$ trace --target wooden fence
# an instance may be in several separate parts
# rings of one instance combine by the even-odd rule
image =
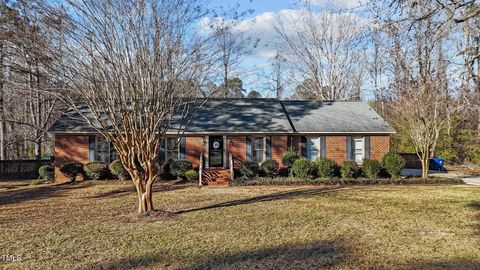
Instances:
[[[41,166],[46,165],[53,165],[54,158],[50,158],[50,160],[0,160],[0,179],[3,180],[33,179],[37,179],[39,177],[38,170]]]
[[[412,169],[421,169],[422,167],[421,161],[417,155],[413,153],[399,153],[405,160],[406,161],[405,168]]]

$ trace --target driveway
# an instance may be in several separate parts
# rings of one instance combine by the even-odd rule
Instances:
[[[480,186],[480,176],[476,175],[464,175],[456,173],[452,173],[444,171],[434,171],[430,170],[429,173],[430,176],[449,177],[461,178],[463,180],[468,184],[471,185]],[[401,173],[402,176],[421,176],[421,169],[403,169]]]

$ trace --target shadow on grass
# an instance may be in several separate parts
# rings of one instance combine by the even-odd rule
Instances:
[[[317,242],[309,245],[293,246],[281,246],[257,250],[247,251],[231,254],[221,254],[216,256],[201,258],[199,262],[188,267],[175,267],[173,268],[190,269],[274,269],[325,269],[337,267],[347,260],[349,252],[343,241],[336,241],[333,240]],[[121,269],[144,268],[160,268],[172,266],[167,262],[176,261],[180,264],[184,264],[179,259],[170,258],[164,253],[148,254],[133,258],[124,258],[114,262],[103,263],[100,265],[91,265],[96,269]]]
[[[198,211],[211,209],[228,207],[248,204],[262,202],[266,202],[280,200],[293,199],[301,197],[302,198],[323,195],[335,192],[339,190],[344,189],[343,187],[325,187],[321,188],[305,189],[300,189],[275,193],[243,199],[225,202],[207,206],[174,212],[177,214],[180,214]]]
[[[86,182],[78,182],[74,183],[65,183],[45,186],[29,188],[17,189],[9,190],[0,192],[0,205],[4,205],[20,203],[32,200],[36,200],[54,197],[60,197],[65,195],[68,191],[88,187],[92,185],[92,183]]]
[[[102,198],[113,198],[133,194],[137,192],[134,185],[130,180],[129,184],[117,189],[89,196],[86,198],[91,198],[95,199]],[[194,186],[194,184],[186,182],[180,181],[172,182],[167,184],[163,183],[154,185],[153,192],[160,192],[178,190],[188,188]]]

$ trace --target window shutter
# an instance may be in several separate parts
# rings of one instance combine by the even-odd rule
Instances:
[[[180,137],[179,148],[180,146],[179,153],[179,159],[182,160],[186,159],[186,137]]]
[[[368,160],[370,159],[370,136],[366,136],[364,139],[365,145],[365,154],[364,158]]]
[[[116,152],[116,150],[112,142],[110,142],[110,162],[114,161],[117,157]]]
[[[346,136],[346,159],[349,160],[353,160],[352,147],[352,137],[350,136]]]
[[[165,159],[166,149],[165,147],[166,143],[166,139],[162,138],[160,139],[161,141],[161,145],[159,155],[159,159],[160,161],[164,161]]]
[[[96,136],[92,135],[90,136],[89,137],[89,150],[88,154],[89,158],[89,162],[91,162],[95,161],[96,147]]]
[[[301,155],[302,157],[306,157],[307,155],[307,140],[305,136],[302,136],[301,139]]]
[[[322,158],[326,158],[326,138],[325,136],[321,136],[320,139],[320,157]]]
[[[287,148],[288,150],[292,149],[292,136],[287,136]]]
[[[266,143],[265,147],[266,153],[266,158],[267,160],[272,159],[271,147],[272,137],[270,136],[266,136],[265,139]]]
[[[252,159],[252,151],[251,142],[251,138],[252,137],[248,136],[246,138],[246,161],[251,161]]]

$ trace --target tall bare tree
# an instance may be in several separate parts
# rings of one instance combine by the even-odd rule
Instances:
[[[240,21],[245,15],[253,13],[250,10],[242,12],[231,11],[232,15],[230,19],[224,17],[212,20],[209,29],[215,33],[211,40],[211,49],[215,51],[218,56],[219,69],[222,75],[221,82],[222,96],[225,98],[236,96],[236,93],[232,93],[230,88],[228,86],[231,79],[243,75],[241,71],[241,65],[245,58],[253,53],[258,46],[260,39],[256,37],[249,36],[239,28]]]
[[[322,100],[346,100],[353,96],[358,96],[363,78],[362,56],[365,49],[365,32],[367,25],[358,17],[350,13],[317,13],[305,7],[293,15],[281,17],[275,27],[278,34],[285,45],[287,59],[297,75],[297,84],[308,82],[313,95]]]
[[[165,138],[167,131],[183,132],[189,120],[200,103],[190,91],[184,92],[185,81],[199,85],[203,83],[213,58],[208,52],[206,45],[209,37],[199,29],[199,20],[206,15],[205,4],[199,0],[184,0],[180,1],[158,0],[133,1],[68,0],[59,2],[57,6],[65,6],[69,13],[62,28],[65,38],[64,48],[65,53],[59,61],[59,72],[65,79],[67,87],[60,97],[66,102],[92,127],[112,143],[120,160],[131,176],[138,195],[138,213],[147,213],[154,210],[152,195],[153,184],[160,178],[156,165],[161,146],[161,140]]]
[[[449,86],[448,63],[443,45],[446,41],[449,29],[448,27],[438,27],[444,24],[437,17],[431,17],[424,20],[417,20],[413,23],[408,20],[401,20],[397,22],[390,21],[387,25],[393,32],[394,38],[390,55],[395,66],[392,81],[392,86],[396,92],[396,97],[392,107],[396,122],[409,136],[422,163],[422,178],[428,178],[429,159],[433,156],[442,130],[450,120],[450,116],[458,109],[457,102],[453,97],[453,92]],[[409,16],[413,14],[423,14],[433,8],[427,0],[420,5],[405,7],[403,11]],[[396,29],[409,29],[409,31],[404,31],[403,35],[398,33]]]

